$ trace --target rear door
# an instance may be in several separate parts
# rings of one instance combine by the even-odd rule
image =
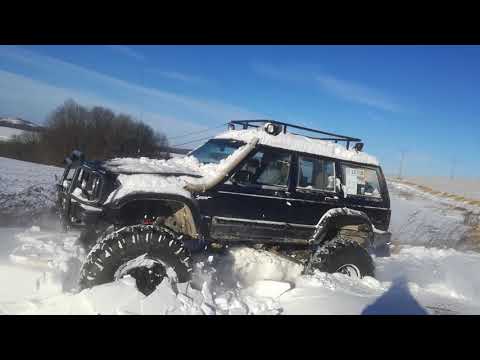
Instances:
[[[288,188],[291,167],[292,153],[283,150],[261,147],[247,159],[232,176],[229,180],[199,198],[200,206],[203,215],[211,218],[210,237],[218,241],[228,240],[268,242],[284,241],[289,209],[287,204]]]
[[[388,192],[382,171],[378,166],[360,164],[356,163],[340,161],[338,166],[339,174],[344,190],[344,196],[340,197],[340,201],[341,205],[357,210],[365,212],[369,217],[374,225],[381,230],[387,230],[390,217],[390,202]]]
[[[335,184],[336,172],[336,167],[335,160],[308,154],[297,154],[295,157],[295,165],[296,171],[292,186],[292,195],[289,201],[289,224],[287,234],[290,241],[304,241],[310,237],[313,233],[315,226],[326,211],[332,208],[339,206],[339,195],[336,190]]]

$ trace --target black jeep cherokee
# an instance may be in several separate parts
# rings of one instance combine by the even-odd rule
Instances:
[[[86,161],[82,153],[75,151],[66,160],[67,166],[58,187],[58,203],[64,228],[82,228],[82,240],[90,243],[91,249],[81,270],[80,287],[84,288],[112,281],[128,274],[135,278],[140,291],[149,295],[166,275],[181,282],[191,279],[193,256],[201,256],[233,244],[250,245],[273,251],[303,264],[307,273],[317,269],[328,272],[340,272],[353,277],[375,276],[371,253],[387,255],[389,247],[390,200],[384,175],[375,158],[363,152],[360,139],[334,134],[275,121],[258,120],[230,121],[228,131],[217,136],[184,157],[167,160],[122,158],[105,161]],[[292,129],[303,134],[292,133],[286,129]]]

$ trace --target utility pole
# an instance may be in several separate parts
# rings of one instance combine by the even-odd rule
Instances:
[[[399,179],[402,179],[403,171],[404,159],[405,155],[405,151],[403,149],[401,152],[401,156],[399,172]]]
[[[455,171],[456,162],[457,160],[455,155],[452,160],[450,175],[450,180],[453,180],[454,179]]]

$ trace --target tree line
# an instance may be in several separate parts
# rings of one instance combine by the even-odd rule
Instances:
[[[97,106],[90,108],[81,105],[72,100],[68,100],[52,112],[48,117],[44,129],[39,132],[25,132],[20,135],[14,136],[11,140],[0,142],[0,156],[14,158],[20,160],[56,165],[62,165],[64,159],[72,150],[77,149],[83,152],[90,159],[103,160],[115,157],[135,157],[144,156],[156,158],[168,158],[168,142],[165,135],[153,129],[148,125],[126,114],[116,114],[111,110],[105,107]]]

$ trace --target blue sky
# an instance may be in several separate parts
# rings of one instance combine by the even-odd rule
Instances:
[[[252,46],[0,46],[0,115],[20,116],[41,123],[53,109],[69,98],[86,105],[105,105],[117,112],[129,113],[172,137],[221,124],[231,119],[246,118],[273,118],[362,138],[365,143],[365,151],[378,157],[386,173],[398,173],[401,151],[405,152],[404,174],[449,176],[453,159],[456,158],[455,175],[480,177],[480,112],[478,97],[480,93],[480,46]],[[221,128],[206,133],[171,140],[177,144],[219,132]]]

